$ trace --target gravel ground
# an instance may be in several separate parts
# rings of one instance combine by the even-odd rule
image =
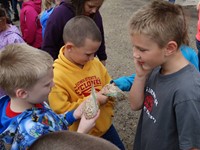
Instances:
[[[110,74],[113,78],[117,78],[121,76],[131,75],[134,71],[133,59],[132,54],[132,50],[129,36],[128,31],[127,23],[132,13],[138,9],[146,3],[148,3],[148,0],[105,0],[105,1],[101,9],[101,12],[104,22],[105,38],[107,49],[108,58],[107,63],[107,68]],[[127,150],[133,150],[133,143],[138,120],[140,112],[135,112],[131,111],[128,100],[126,101],[121,101],[116,103],[115,111],[114,124]],[[195,43],[195,39],[197,19],[197,14],[196,7],[192,6],[184,7],[186,9],[188,17],[189,29],[190,43],[192,48],[196,49]]]

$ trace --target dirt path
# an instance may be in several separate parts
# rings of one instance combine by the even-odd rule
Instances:
[[[101,13],[103,17],[105,34],[105,38],[107,49],[108,58],[107,63],[107,67],[110,74],[113,78],[115,78],[126,75],[130,75],[134,73],[134,69],[132,55],[132,50],[130,41],[128,33],[127,23],[132,13],[149,1],[147,0],[105,0],[105,1],[101,9]],[[126,101],[117,102],[115,110],[114,124],[119,133],[121,138],[125,145],[127,150],[132,150],[133,148],[132,146],[133,144],[137,123],[140,113],[131,111],[128,100]],[[192,48],[195,48],[195,37],[196,31],[197,15],[195,7],[186,7],[189,16],[189,34]]]

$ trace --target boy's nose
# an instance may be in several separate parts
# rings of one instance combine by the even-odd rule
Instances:
[[[137,59],[138,58],[140,57],[139,54],[135,51],[133,51],[133,57]]]
[[[133,48],[133,57],[136,59],[142,58],[141,57],[137,49],[135,48]]]

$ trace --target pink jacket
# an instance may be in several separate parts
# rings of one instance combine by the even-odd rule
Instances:
[[[197,31],[196,38],[199,42],[200,40],[200,9],[198,12],[198,18]]]
[[[23,39],[30,45],[37,48],[41,48],[42,40],[42,28],[40,22],[38,14],[39,15],[41,11],[41,0],[30,0],[28,1],[23,3],[22,8],[20,12],[20,26],[22,33]]]

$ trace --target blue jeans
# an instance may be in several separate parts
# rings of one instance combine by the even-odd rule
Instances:
[[[116,130],[114,126],[112,124],[111,126],[108,130],[102,137],[104,139],[109,141],[115,145],[121,150],[125,150],[125,148]]]
[[[199,42],[196,38],[196,46],[198,51],[198,55],[199,65],[199,70],[200,68],[200,40]]]
[[[20,7],[20,10],[22,6],[22,2],[19,2],[16,0],[12,0],[12,6],[14,13],[15,16],[19,16],[19,15],[17,7],[18,2]]]
[[[175,3],[175,0],[169,0],[170,3]]]

